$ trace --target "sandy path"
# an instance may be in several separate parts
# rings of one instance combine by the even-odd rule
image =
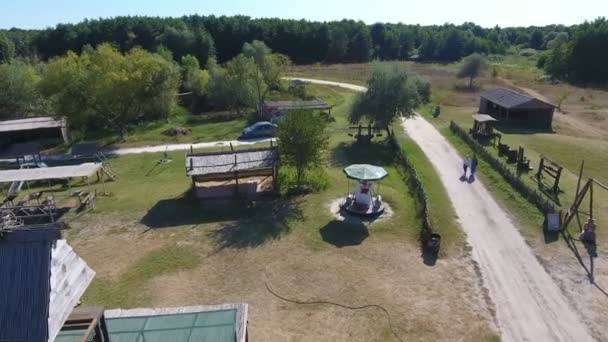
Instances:
[[[548,273],[544,270],[504,211],[500,208],[481,182],[476,181],[471,184],[459,180],[462,174],[460,157],[456,151],[434,127],[419,116],[402,122],[404,128],[413,140],[417,142],[436,169],[451,199],[472,250],[473,258],[479,263],[484,282],[495,305],[497,321],[504,340],[509,341],[590,341],[591,337],[580,320]]]
[[[480,267],[484,283],[488,290],[496,311],[496,318],[504,341],[592,341],[591,337],[578,316],[568,303],[558,287],[541,265],[505,212],[498,205],[480,181],[471,183],[459,181],[462,173],[460,156],[441,134],[428,122],[420,117],[402,120],[403,127],[410,136],[421,148],[436,169],[454,206],[460,223],[467,236],[467,241],[472,247],[472,255]],[[365,87],[335,82],[301,79],[314,83],[338,86],[358,91],[366,91]]]

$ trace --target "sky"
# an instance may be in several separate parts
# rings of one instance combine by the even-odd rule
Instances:
[[[270,17],[324,21],[347,19],[361,20],[369,24],[377,22],[398,22],[424,25],[449,23],[460,24],[466,21],[471,21],[484,27],[502,26],[541,26],[549,24],[561,24],[570,25],[608,15],[608,0],[580,0],[571,2],[550,0],[503,0],[499,1],[485,0],[353,0],[348,1],[318,0],[214,0],[69,0],[1,0],[0,9],[0,28],[5,29],[15,27],[27,29],[41,29],[61,23],[77,23],[86,18],[93,19],[129,15],[140,15],[170,17],[194,14],[205,15],[247,15],[255,18]]]

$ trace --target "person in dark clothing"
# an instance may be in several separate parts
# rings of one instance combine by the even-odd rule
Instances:
[[[476,156],[475,154],[471,160],[471,163],[470,168],[471,176],[474,177],[478,163],[478,161]]]

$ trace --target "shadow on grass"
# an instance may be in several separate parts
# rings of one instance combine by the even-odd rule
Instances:
[[[389,146],[388,138],[379,138],[369,143],[358,143],[354,141],[350,143],[342,142],[337,146],[331,150],[330,162],[333,167],[345,167],[352,164],[360,164],[362,163],[383,166],[394,164],[396,160],[396,155],[390,145]]]
[[[339,248],[360,245],[369,235],[367,227],[362,223],[352,224],[354,223],[347,223],[335,220],[333,220],[320,229],[321,236],[324,241]]]
[[[280,237],[290,231],[290,223],[294,221],[303,220],[303,215],[300,206],[300,201],[295,199],[279,199],[267,202],[257,202],[255,208],[249,208],[247,218],[237,221],[228,223],[217,229],[211,230],[208,235],[217,247],[216,251],[228,248],[238,249],[258,247],[270,240],[280,239]]]

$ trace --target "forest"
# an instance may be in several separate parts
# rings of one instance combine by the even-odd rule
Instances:
[[[0,61],[12,58],[33,58],[45,61],[53,57],[63,55],[70,51],[79,53],[88,46],[94,47],[102,43],[110,43],[124,53],[137,46],[153,53],[164,47],[171,51],[176,62],[189,53],[204,62],[213,54],[220,64],[240,54],[243,43],[255,40],[263,41],[275,52],[289,56],[292,61],[299,64],[323,62],[327,63],[366,62],[373,60],[400,60],[413,59],[424,61],[453,62],[475,52],[486,54],[503,54],[510,46],[555,51],[558,56],[553,58],[569,65],[549,67],[549,71],[560,77],[568,76],[583,81],[597,81],[597,76],[577,69],[586,67],[581,59],[592,58],[596,61],[605,60],[608,35],[604,18],[574,26],[553,25],[541,27],[485,28],[470,22],[459,25],[448,24],[431,26],[382,23],[367,25],[360,21],[347,20],[328,22],[280,19],[254,19],[244,16],[221,17],[192,15],[179,18],[137,17],[119,17],[107,19],[86,20],[76,24],[62,24],[43,30],[24,30],[16,28],[0,31]]]
[[[381,23],[369,25],[359,21],[347,20],[329,22],[277,19],[254,19],[243,16],[223,17],[191,15],[179,18],[133,17],[88,20],[75,24],[62,24],[43,30],[26,30],[15,28],[0,31],[0,116],[4,119],[54,113],[66,114],[79,131],[106,129],[124,136],[131,125],[166,118],[175,110],[177,93],[191,93],[187,105],[193,111],[198,108],[228,110],[241,114],[244,110],[256,108],[269,91],[278,87],[281,71],[291,63],[363,63],[376,60],[411,60],[421,62],[453,63],[473,54],[484,56],[505,54],[511,48],[536,50],[539,65],[551,78],[589,84],[605,84],[608,80],[608,69],[604,66],[608,57],[608,23],[605,18],[572,26],[553,25],[541,27],[487,28],[471,23],[428,26]]]

